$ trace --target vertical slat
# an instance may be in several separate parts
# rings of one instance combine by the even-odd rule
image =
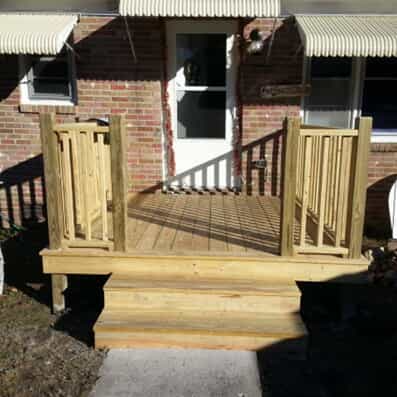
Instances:
[[[372,118],[360,118],[359,123],[357,142],[353,153],[354,161],[352,169],[352,173],[354,181],[352,196],[348,206],[350,207],[348,216],[350,219],[350,225],[347,238],[348,238],[349,258],[359,258],[361,255],[363,232],[366,198],[366,191],[368,179],[368,162],[370,143],[370,139],[372,127]]]
[[[349,152],[346,140],[348,138],[341,138],[341,159],[339,168],[340,170],[340,178],[338,182],[339,187],[338,190],[338,205],[336,211],[336,223],[335,242],[335,246],[340,246],[343,238],[343,230],[345,223],[345,218],[344,214],[345,210],[345,203],[347,199],[347,186],[348,180],[347,175],[347,167]]]
[[[106,241],[108,240],[108,229],[107,206],[107,197],[106,174],[105,157],[104,138],[103,134],[98,134],[98,159],[99,189],[101,210],[102,226],[102,239]]]
[[[342,146],[341,148],[342,137],[338,136],[336,140],[336,149],[334,171],[333,193],[332,212],[332,229],[335,233],[336,237],[338,219],[337,214],[338,208],[342,199],[340,195],[340,182],[342,178],[341,171],[342,171],[340,167],[342,160]],[[335,241],[335,246],[338,246],[336,239]]]
[[[84,132],[80,134],[81,144],[81,151],[82,183],[82,188],[84,207],[84,224],[85,240],[91,240],[92,236],[92,232],[90,212],[89,189],[88,151],[88,134]]]
[[[72,173],[70,161],[71,161],[70,144],[69,134],[62,134],[61,137],[63,145],[63,163],[64,191],[65,209],[68,228],[68,236],[72,241],[75,237],[75,226],[74,207],[73,194]]]
[[[74,195],[75,205],[75,218],[77,225],[82,223],[83,210],[82,212],[81,181],[81,167],[79,153],[80,144],[79,143],[78,131],[74,130],[69,132],[70,136],[72,166],[73,178]]]
[[[281,212],[281,228],[280,251],[282,256],[293,256],[294,232],[295,202],[296,196],[297,172],[297,149],[299,141],[300,127],[301,122],[300,118],[289,118],[287,121],[287,130],[285,144],[285,151],[283,181],[282,201]]]
[[[312,148],[312,137],[306,137],[304,143],[305,148],[303,178],[302,176],[303,184],[302,206],[301,215],[300,246],[304,246],[306,241],[306,234],[307,217],[309,200],[310,186],[311,182]]]
[[[328,163],[329,153],[329,137],[324,137],[323,140],[321,159],[321,167],[319,185],[319,195],[318,202],[319,200],[318,209],[318,220],[316,242],[317,246],[319,247],[323,245],[324,231],[325,217],[326,193],[328,175],[327,174]]]
[[[69,234],[68,222],[67,215],[67,209],[66,205],[67,205],[65,197],[65,185],[64,187],[65,180],[64,173],[65,175],[64,168],[64,159],[63,144],[62,139],[60,134],[59,139],[57,146],[57,157],[59,172],[59,176],[60,190],[61,200],[59,204],[61,207],[61,211],[62,217],[61,221],[63,226],[62,228],[63,232],[63,238],[68,238]]]
[[[112,116],[110,119],[110,140],[111,162],[112,196],[114,247],[115,251],[127,251],[127,171],[126,136],[124,123],[124,119],[120,116]]]

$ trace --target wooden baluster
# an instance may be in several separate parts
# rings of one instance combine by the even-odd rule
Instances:
[[[106,174],[106,169],[104,141],[104,134],[98,134],[98,153],[99,183],[100,203],[101,207],[102,229],[102,238],[104,241],[108,241],[108,229],[107,206],[107,197]]]
[[[328,175],[327,175],[329,152],[329,137],[324,137],[323,140],[322,150],[321,157],[321,166],[319,184],[319,188],[318,220],[316,241],[316,245],[320,248],[323,244],[324,234],[325,214],[326,196],[327,181]]]
[[[347,167],[349,154],[348,142],[346,141],[351,138],[341,138],[341,160],[339,166],[339,171],[340,177],[338,183],[338,205],[336,211],[336,225],[335,242],[335,246],[339,247],[343,238],[344,234],[343,230],[345,223],[345,212],[347,196],[348,185],[349,179],[347,171]]]
[[[63,167],[64,189],[65,210],[65,214],[67,222],[68,230],[68,234],[69,240],[75,240],[75,226],[74,207],[73,192],[72,175],[71,164],[70,141],[69,134],[62,133],[61,137],[63,148]]]
[[[81,142],[81,150],[82,182],[82,188],[84,207],[84,224],[85,240],[92,240],[92,232],[90,212],[89,186],[90,180],[89,182],[88,146],[88,135],[85,131],[80,134]]]
[[[75,220],[76,224],[82,224],[83,220],[82,221],[83,213],[82,205],[83,200],[81,196],[82,195],[81,188],[81,168],[79,152],[80,147],[79,136],[79,132],[75,130],[69,132],[70,138],[72,166],[73,180],[74,193],[75,207]]]
[[[305,141],[304,167],[302,180],[303,180],[302,208],[301,213],[301,220],[300,241],[300,245],[303,247],[306,243],[306,236],[307,232],[306,230],[309,199],[311,180],[311,176],[312,168],[311,170],[312,162],[312,137],[306,137]]]

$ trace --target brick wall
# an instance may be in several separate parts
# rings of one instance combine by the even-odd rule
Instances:
[[[257,29],[266,35],[265,50],[259,55],[246,55],[242,48],[240,74],[241,78],[240,85],[242,112],[242,142],[243,152],[242,165],[243,187],[246,192],[264,192],[276,195],[280,193],[280,185],[281,133],[283,122],[286,116],[299,116],[300,104],[300,98],[286,98],[275,100],[265,100],[260,98],[260,90],[261,86],[284,84],[300,84],[302,77],[302,52],[300,48],[299,35],[291,20],[278,21],[276,26],[271,18],[251,21],[246,20],[242,25],[242,34],[245,40],[249,39],[252,30]],[[252,162],[266,155],[268,163],[267,177],[264,172],[252,166]],[[270,44],[273,29],[275,32],[272,45]]]
[[[0,190],[2,211],[14,223],[21,224],[21,217],[27,221],[31,218],[42,217],[42,167],[38,120],[38,114],[42,111],[56,111],[58,121],[86,120],[92,118],[102,118],[112,114],[126,114],[128,141],[128,162],[130,182],[130,190],[138,191],[152,188],[160,182],[162,177],[162,148],[161,141],[162,119],[161,84],[164,72],[163,23],[156,19],[135,19],[130,23],[134,34],[134,44],[138,60],[135,64],[131,52],[123,19],[83,17],[73,33],[76,62],[78,98],[78,106],[72,108],[64,107],[20,106],[20,97],[18,83],[18,58],[14,56],[0,56],[0,162],[2,186]]]
[[[371,146],[371,151],[369,161],[369,177],[367,195],[366,222],[365,221],[366,233],[370,236],[382,236],[389,237],[391,232],[390,225],[390,221],[388,209],[388,196],[391,188],[397,178],[397,144],[373,143]]]

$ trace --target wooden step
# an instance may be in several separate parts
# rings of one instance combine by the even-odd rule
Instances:
[[[194,279],[190,280],[162,279],[151,280],[143,279],[133,279],[123,276],[113,275],[104,287],[105,299],[105,305],[108,310],[123,311],[186,311],[199,311],[204,308],[211,312],[222,312],[295,313],[300,311],[300,292],[295,283],[291,283],[283,285],[275,285],[270,283],[247,281],[226,280],[222,282],[218,280],[208,280]]]
[[[119,312],[104,310],[95,326],[95,342],[97,348],[126,348],[147,347],[225,349],[246,350],[252,350],[257,351],[286,339],[303,339],[306,335],[306,328],[299,316],[256,313],[213,313],[209,316],[206,311],[192,313],[180,312],[152,312],[148,313],[136,312]]]

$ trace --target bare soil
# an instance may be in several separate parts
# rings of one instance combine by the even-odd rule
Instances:
[[[95,350],[89,345],[64,331],[57,330],[57,325],[62,317],[53,315],[48,306],[39,302],[13,287],[7,287],[4,295],[0,296],[0,397],[28,397],[63,396],[74,397],[87,395],[96,381],[98,371],[106,352]]]

